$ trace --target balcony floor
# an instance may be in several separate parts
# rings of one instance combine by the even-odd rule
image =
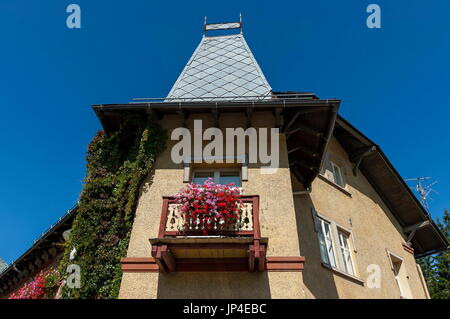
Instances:
[[[255,239],[251,237],[210,236],[182,236],[177,237],[153,238],[149,240],[152,246],[152,255],[158,262],[161,270],[173,271],[181,266],[185,269],[184,265],[190,264],[192,268],[197,267],[204,263],[200,268],[204,269],[206,265],[214,265],[214,269],[221,264],[236,264],[235,266],[244,264],[245,269],[253,270],[254,261],[249,259],[254,248]],[[261,238],[258,241],[264,255],[268,242],[268,238]],[[234,267],[233,265],[232,269],[242,269],[242,267]]]

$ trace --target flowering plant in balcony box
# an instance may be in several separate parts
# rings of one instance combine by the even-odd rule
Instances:
[[[38,274],[30,281],[25,284],[15,292],[10,295],[8,299],[49,299],[53,298],[60,284],[60,277],[58,271],[54,269],[50,269],[45,271],[42,271]]]
[[[220,185],[222,184],[215,184],[210,177],[201,185],[191,183],[181,190],[174,196],[177,203],[181,205],[180,210],[184,218],[184,230],[200,230],[206,235],[210,230],[218,231],[232,228],[237,222],[239,218],[239,214],[242,208],[241,192],[240,188],[236,187],[232,184]]]

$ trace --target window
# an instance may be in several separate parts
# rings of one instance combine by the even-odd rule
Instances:
[[[228,184],[232,183],[237,187],[241,187],[241,179],[239,171],[220,171],[219,183],[222,184]]]
[[[341,187],[345,187],[342,176],[341,169],[339,166],[332,162],[331,163],[331,174],[329,174],[331,180],[335,183]]]
[[[195,184],[202,184],[209,178],[213,178],[214,180],[214,172],[194,172],[194,175],[192,181]]]
[[[239,170],[229,169],[200,170],[200,169],[193,172],[192,182],[196,184],[203,184],[208,178],[212,178],[216,184],[228,184],[233,183],[237,187],[241,187],[241,175]]]
[[[320,218],[316,218],[316,226],[318,234],[319,239],[321,256],[324,263],[332,267],[336,267],[336,262],[334,252],[332,236],[330,223],[329,223],[324,220]]]
[[[352,261],[352,257],[350,248],[349,239],[349,235],[341,230],[338,230],[339,245],[341,256],[342,256],[343,270],[344,271],[349,274],[354,275],[354,270]]]
[[[405,267],[403,263],[403,259],[400,257],[388,251],[388,255],[390,259],[391,267],[395,277],[396,282],[399,288],[401,298],[412,298],[411,290],[409,285],[408,278]]]
[[[330,160],[330,156],[328,152],[325,155],[323,164],[321,168],[320,174],[324,177],[326,178],[333,183],[342,188],[345,188],[345,182],[343,173],[342,166],[337,164],[336,162]]]
[[[318,236],[321,258],[324,265],[349,275],[352,276],[356,276],[355,266],[353,261],[351,232],[338,225],[334,222],[325,219],[320,216],[313,210],[315,218],[315,226]]]

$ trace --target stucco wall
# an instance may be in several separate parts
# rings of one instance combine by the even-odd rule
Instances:
[[[305,269],[303,273],[305,289],[315,298],[327,298],[331,297],[348,298],[400,298],[400,292],[395,279],[388,256],[387,250],[402,258],[409,278],[409,284],[414,298],[427,298],[413,255],[403,249],[402,243],[406,241],[402,235],[400,226],[388,209],[363,175],[359,171],[356,177],[352,173],[352,165],[347,155],[334,137],[329,145],[328,151],[331,159],[343,168],[344,177],[348,194],[321,178],[317,178],[312,185],[313,191],[308,195],[295,196],[296,215],[299,233],[301,254],[306,257]],[[315,233],[311,208],[313,208],[321,215],[352,231],[355,252],[353,254],[357,277],[365,281],[363,284],[344,275],[339,274],[321,265],[321,261],[318,241]],[[367,279],[370,274],[367,270],[369,264],[379,265],[381,270],[381,287],[369,289],[367,283]],[[299,187],[294,180],[294,188]]]
[[[403,258],[409,277],[409,282],[414,298],[426,298],[413,256],[404,250],[401,243],[406,242],[399,231],[400,227],[365,178],[359,173],[355,178],[351,172],[351,165],[347,156],[336,140],[332,140],[329,146],[330,155],[344,167],[344,176],[347,183],[346,189],[351,196],[319,178],[314,181],[312,194],[293,197],[292,191],[301,189],[297,181],[290,175],[284,135],[280,135],[280,167],[275,174],[260,174],[260,164],[249,165],[248,182],[243,181],[244,194],[260,196],[260,219],[262,236],[269,238],[268,256],[306,256],[304,273],[289,272],[239,273],[235,272],[209,273],[182,272],[165,274],[151,273],[124,273],[119,298],[399,298],[400,294],[391,269],[386,249]],[[149,176],[140,196],[128,251],[127,257],[151,257],[151,247],[147,239],[157,237],[163,196],[175,194],[183,185],[183,170],[181,165],[174,165],[170,157],[171,146],[176,142],[169,141],[166,149],[157,159],[154,170]],[[356,248],[354,255],[358,277],[365,281],[367,277],[366,269],[369,264],[378,264],[382,271],[381,289],[369,289],[366,285],[345,276],[339,275],[321,265],[319,246],[313,223],[311,208],[352,231]],[[220,127],[245,127],[246,117],[235,114],[225,114],[220,117]],[[253,127],[273,127],[275,119],[271,113],[255,113],[253,117]],[[165,116],[160,123],[171,133],[171,129],[181,126],[180,118],[176,116]],[[201,114],[188,118],[187,127],[192,128],[194,119],[203,119],[203,128],[212,127],[213,121],[211,115]]]
[[[125,273],[121,282],[120,298],[298,298],[303,297],[301,288],[302,273],[238,273],[234,272],[222,273],[180,273],[165,274],[145,273]],[[261,236],[269,238],[268,256],[300,256],[298,241],[292,235],[293,240],[286,238],[286,234],[297,234],[291,182],[284,136],[280,135],[280,167],[275,174],[260,174],[260,163],[249,164],[248,173],[248,180],[242,183],[245,195],[260,195],[260,212]],[[183,185],[183,172],[182,165],[174,165],[169,155],[174,142],[169,141],[168,147],[157,159],[154,172],[150,175],[139,200],[129,246],[127,257],[151,257],[151,247],[147,239],[157,237],[162,204],[162,196],[175,194]],[[246,127],[246,118],[240,114],[223,114],[220,118],[220,127]],[[258,113],[253,114],[253,128],[273,127],[275,120],[271,112]],[[186,123],[188,128],[193,128],[193,119],[203,119],[203,129],[213,126],[212,117],[206,113],[190,117]],[[171,133],[171,129],[181,126],[179,116],[165,116],[160,123]]]

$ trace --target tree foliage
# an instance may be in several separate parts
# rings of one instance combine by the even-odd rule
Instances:
[[[89,146],[86,158],[87,162],[87,171],[84,188],[79,199],[77,215],[74,221],[63,259],[60,265],[60,272],[65,274],[66,268],[69,264],[76,264],[80,266],[81,272],[81,287],[71,289],[66,286],[63,292],[63,298],[117,298],[122,274],[120,264],[120,258],[125,256],[129,241],[137,200],[142,182],[150,173],[157,154],[164,149],[165,141],[165,132],[154,122],[135,115],[128,114],[117,131],[106,134],[101,131],[94,137]],[[70,259],[70,253],[75,248],[76,252],[74,258]]]
[[[421,266],[425,279],[426,280],[431,298],[436,299],[450,299],[450,254],[449,249],[434,255],[419,259],[419,263]],[[450,214],[446,209],[442,221],[438,219],[437,225],[445,235],[448,240],[450,240]]]

